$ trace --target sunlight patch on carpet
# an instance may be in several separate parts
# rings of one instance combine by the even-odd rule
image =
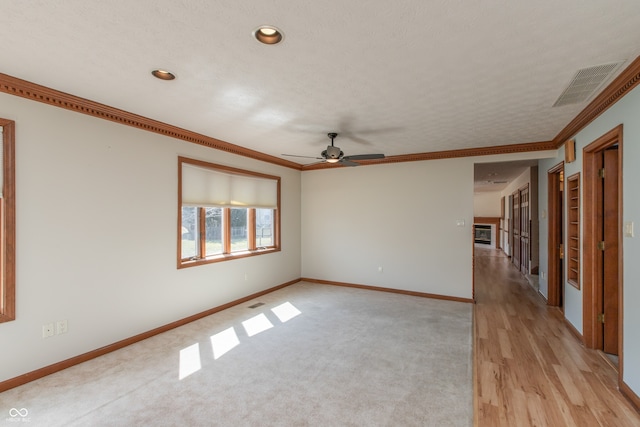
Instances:
[[[197,343],[190,346],[180,350],[179,375],[179,379],[181,380],[198,371],[201,369],[200,351],[199,344]]]
[[[214,360],[219,358],[226,353],[232,349],[240,344],[239,339],[233,327],[231,327],[210,337],[213,353]]]
[[[279,319],[283,323],[301,314],[301,312],[293,305],[288,301],[271,309],[272,311]]]
[[[249,337],[253,336],[257,334],[273,327],[274,326],[263,313],[262,313],[242,322],[246,332]]]

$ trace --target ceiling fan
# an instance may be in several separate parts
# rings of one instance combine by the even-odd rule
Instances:
[[[357,166],[360,164],[355,161],[358,160],[363,160],[380,159],[385,158],[385,154],[368,154],[348,156],[344,156],[344,154],[339,147],[334,146],[334,139],[337,137],[338,133],[332,132],[327,134],[331,141],[331,145],[327,146],[327,149],[321,152],[320,157],[304,156],[285,154],[283,156],[319,159],[321,161],[317,163],[340,163],[346,166]]]

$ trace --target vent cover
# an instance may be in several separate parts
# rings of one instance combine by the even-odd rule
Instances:
[[[266,303],[258,302],[254,304],[248,307],[253,309],[261,306],[265,304]]]
[[[614,73],[624,61],[618,61],[618,62],[600,65],[582,69],[578,71],[571,81],[568,86],[556,101],[552,107],[581,103],[585,101],[594,94],[597,89]]]

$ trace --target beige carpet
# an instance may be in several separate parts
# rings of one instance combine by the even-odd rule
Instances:
[[[18,417],[9,416],[11,408],[28,410],[27,420],[31,426],[409,426],[472,426],[472,304],[435,300],[381,292],[306,283],[302,282],[270,294],[26,385],[0,394],[0,424],[17,425]],[[258,302],[265,304],[255,308],[248,307]]]

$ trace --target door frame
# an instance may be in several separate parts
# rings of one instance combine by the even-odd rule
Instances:
[[[621,124],[603,135],[590,144],[583,148],[584,192],[583,263],[583,335],[584,343],[587,348],[600,348],[602,344],[602,338],[598,333],[597,317],[599,296],[602,292],[602,282],[598,277],[601,263],[595,262],[600,253],[597,248],[598,224],[598,212],[594,202],[598,193],[598,187],[601,183],[598,174],[598,161],[597,156],[608,147],[618,144],[618,219],[620,226],[622,223],[623,206],[622,181],[623,158],[622,151],[623,124]],[[619,385],[622,381],[623,367],[623,247],[622,227],[618,227],[618,352],[619,357],[618,376]]]
[[[564,220],[563,215],[556,215],[560,206],[563,202],[560,198],[560,186],[557,175],[564,171],[564,160],[548,170],[548,276],[548,297],[547,304],[551,306],[560,306],[562,288],[564,281],[560,279],[559,263],[560,255],[560,246],[564,240],[564,236],[559,236],[559,232]],[[564,312],[564,303],[562,306]]]

